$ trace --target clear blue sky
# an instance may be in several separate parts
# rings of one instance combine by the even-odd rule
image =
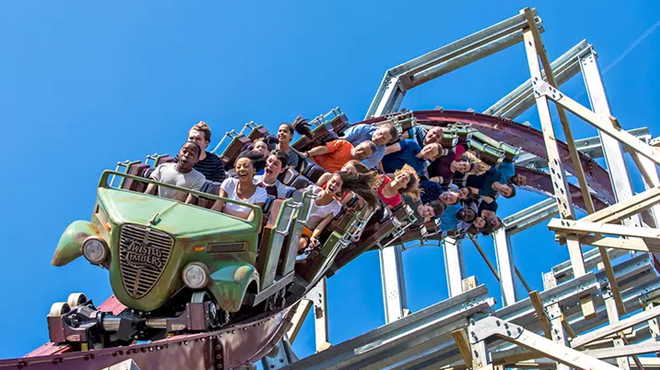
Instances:
[[[214,143],[228,130],[251,120],[271,128],[300,114],[311,118],[339,105],[353,122],[362,119],[386,69],[514,15],[532,2],[348,1],[256,1],[252,3],[219,1],[86,2],[60,1],[4,2],[0,7],[0,136],[9,156],[0,175],[1,291],[5,304],[0,306],[0,358],[20,356],[47,341],[46,316],[51,302],[65,300],[70,291],[84,291],[98,303],[111,294],[106,271],[93,267],[83,259],[61,269],[48,264],[63,229],[73,220],[90,218],[95,197],[95,186],[101,171],[121,160],[144,158],[147,153],[177,151],[189,126],[203,119],[214,129]],[[653,32],[627,54],[623,52],[660,19],[660,5],[655,1],[542,1],[536,5],[544,22],[546,47],[552,60],[584,38],[596,46],[602,68],[609,67],[604,77],[613,112],[626,128],[647,126],[658,136],[660,65],[660,31]],[[523,45],[518,45],[410,92],[402,105],[410,109],[431,109],[438,104],[448,109],[485,109],[528,77]],[[330,340],[335,344],[384,324],[378,256],[372,252],[363,256],[328,281]],[[442,250],[432,247],[407,251],[404,256],[409,305],[413,312],[447,297]],[[564,248],[556,244],[544,225],[513,237],[515,260],[533,288],[541,289],[541,272],[568,258]],[[475,274],[499,299],[499,289],[472,246],[465,243],[468,274]],[[313,320],[308,320],[293,348],[303,357],[314,351]],[[539,195],[522,194],[501,206],[502,217],[542,199]],[[561,89],[577,97],[583,90],[579,76]],[[596,132],[573,119],[576,137],[592,136]],[[537,113],[532,109],[519,118],[538,127]],[[481,242],[494,260],[490,241]],[[587,105],[585,94],[579,100]]]

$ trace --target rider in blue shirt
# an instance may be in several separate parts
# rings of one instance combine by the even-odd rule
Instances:
[[[361,162],[370,168],[376,168],[385,155],[386,144],[398,138],[398,131],[396,127],[390,123],[386,123],[378,126],[366,124],[360,124],[352,126],[345,130],[341,138],[348,141],[354,146],[366,141],[371,140],[376,144],[377,148],[371,156],[363,160]]]

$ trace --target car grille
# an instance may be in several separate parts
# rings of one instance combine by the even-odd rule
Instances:
[[[134,298],[141,298],[151,290],[158,280],[168,262],[174,243],[173,237],[160,231],[146,227],[137,225],[125,224],[120,229],[119,254],[120,270],[124,286],[129,295]]]

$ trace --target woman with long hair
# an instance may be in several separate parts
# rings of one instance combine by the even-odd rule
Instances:
[[[374,196],[373,190],[377,187],[375,183],[377,180],[378,174],[374,171],[369,169],[368,167],[357,160],[352,160],[343,165],[340,172],[345,172],[354,174],[367,175],[360,178],[372,186],[370,194]],[[344,192],[338,195],[338,200],[339,198],[342,205],[348,204],[351,200],[355,198],[356,193],[351,190],[346,190],[346,185],[344,188]],[[321,187],[324,187],[327,181],[334,175],[326,172],[317,180],[316,184]],[[367,192],[362,185],[360,187],[363,192]],[[364,200],[359,198],[361,203]],[[375,208],[374,204],[371,208]],[[352,186],[348,187],[352,189]],[[367,195],[368,198],[371,195]]]
[[[404,165],[402,169],[398,170],[392,175],[384,175],[380,176],[380,180],[378,188],[378,194],[387,207],[391,209],[399,205],[402,201],[401,194],[406,194],[416,200],[420,198],[419,179],[416,173],[412,167],[408,165]]]

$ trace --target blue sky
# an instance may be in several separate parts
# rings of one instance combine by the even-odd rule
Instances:
[[[61,233],[72,220],[90,218],[99,174],[124,159],[141,159],[151,153],[175,152],[185,138],[188,127],[203,119],[214,129],[214,143],[228,130],[252,120],[271,128],[300,114],[311,118],[339,106],[353,122],[362,119],[386,69],[514,15],[530,2],[350,1],[338,0],[306,2],[284,1],[225,2],[215,1],[84,2],[64,1],[3,2],[0,6],[0,133],[11,159],[1,164],[4,176],[0,176],[0,214],[2,294],[7,304],[0,306],[1,358],[21,356],[47,340],[46,315],[52,302],[65,300],[70,291],[83,291],[99,303],[111,293],[106,272],[80,260],[61,269],[48,264]],[[660,94],[655,87],[660,81],[660,31],[651,32],[639,44],[632,44],[660,19],[660,4],[654,1],[555,1],[536,4],[544,21],[546,48],[552,60],[584,38],[596,46],[613,113],[626,128],[648,126],[658,136]],[[402,105],[410,109],[431,109],[439,104],[447,109],[472,109],[482,111],[529,77],[523,46],[519,45],[411,91]],[[335,344],[384,324],[378,255],[368,252],[328,281],[330,340]],[[415,311],[447,297],[442,250],[431,246],[405,252],[404,259],[409,308]],[[515,262],[534,289],[542,289],[541,272],[568,258],[565,248],[556,244],[544,225],[513,237]],[[499,298],[499,289],[474,247],[465,242],[467,272],[487,284],[494,297]],[[314,347],[313,320],[309,318],[293,347],[301,357],[311,354]],[[536,194],[522,194],[500,206],[502,217],[542,199]],[[561,88],[588,105],[580,76]],[[594,135],[596,131],[572,118],[576,138]],[[537,113],[532,109],[519,118],[538,127]],[[494,262],[491,241],[481,241]]]

